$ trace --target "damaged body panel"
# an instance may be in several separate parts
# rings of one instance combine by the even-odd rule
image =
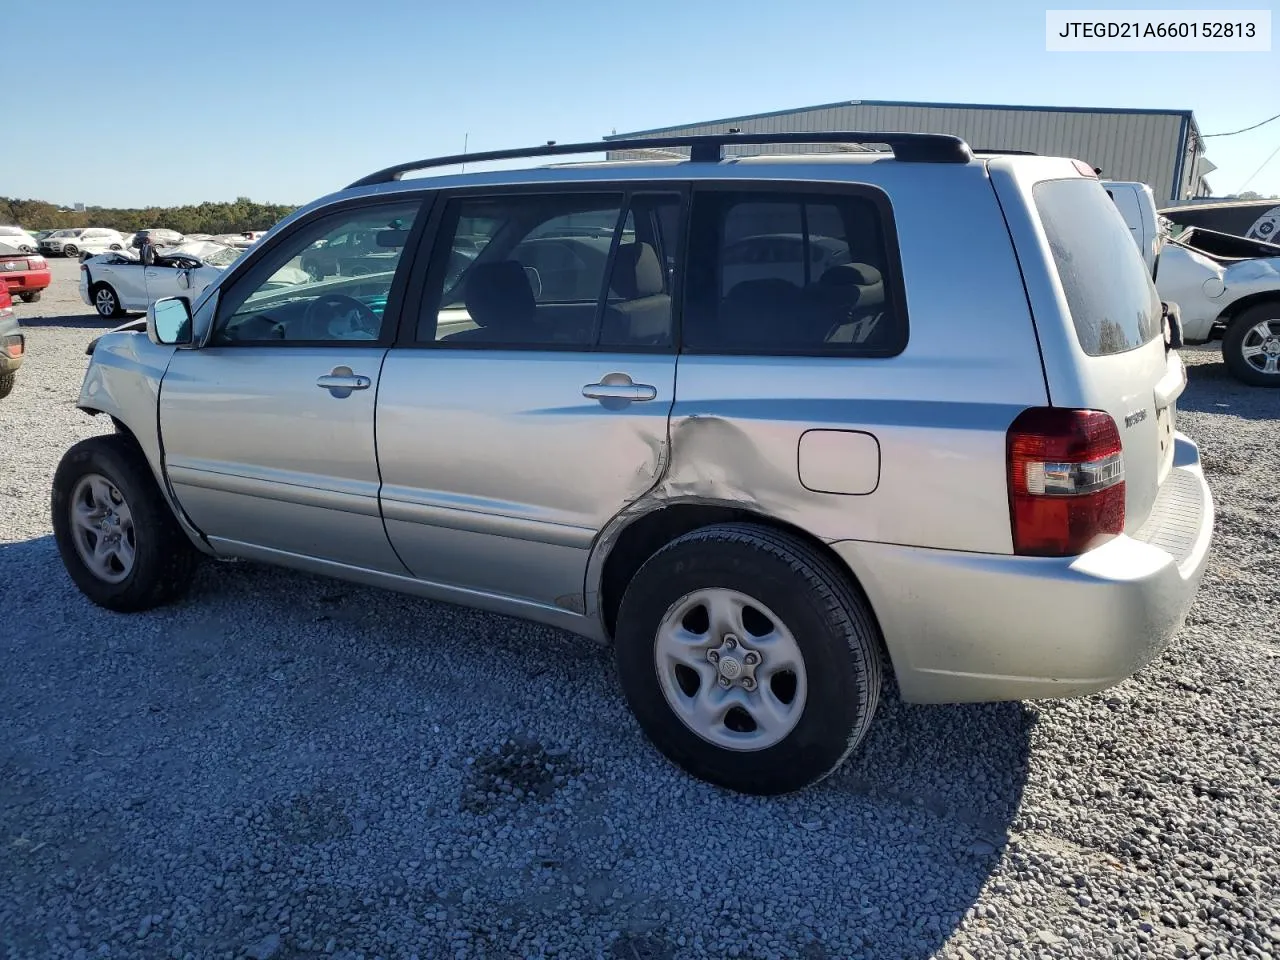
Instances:
[[[1179,304],[1185,342],[1202,343],[1211,339],[1215,331],[1244,304],[1251,304],[1268,298],[1280,303],[1280,246],[1256,240],[1248,240],[1193,227],[1175,239],[1167,240],[1160,255],[1156,284],[1162,299]]]

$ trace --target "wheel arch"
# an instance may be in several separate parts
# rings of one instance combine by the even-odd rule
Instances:
[[[1220,312],[1215,321],[1216,324],[1229,325],[1238,315],[1255,306],[1269,302],[1274,302],[1280,308],[1280,289],[1273,289],[1246,294],[1231,302]]]
[[[163,469],[163,453],[159,441],[158,430],[144,430],[140,432],[120,415],[120,410],[113,412],[81,401],[76,408],[90,416],[108,415],[116,433],[132,441],[143,453],[155,481],[168,508],[184,532],[198,550],[212,556],[216,554],[203,535],[181,508],[169,484]],[[154,435],[154,443],[149,439]]]
[[[208,555],[214,553],[201,532],[181,508],[164,471],[164,456],[159,417],[159,400],[161,383],[174,349],[152,344],[145,334],[116,330],[101,336],[95,343],[76,408],[91,416],[105,415],[110,418],[117,432],[131,438],[141,449],[164,499],[184,532],[197,548]]]
[[[879,617],[871,600],[859,579],[828,543],[806,530],[739,503],[692,497],[659,501],[645,501],[620,514],[597,539],[588,563],[586,591],[586,614],[598,618],[602,635],[607,643],[612,643],[623,592],[639,567],[664,546],[682,535],[707,526],[735,522],[752,524],[786,533],[801,540],[828,561],[866,606],[876,626],[877,642],[887,665],[889,661]]]

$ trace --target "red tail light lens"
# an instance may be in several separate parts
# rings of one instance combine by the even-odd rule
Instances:
[[[30,257],[28,260],[28,270],[44,270],[47,266],[47,261],[42,257]]]
[[[1014,551],[1017,555],[1061,557],[1079,555],[1124,531],[1125,493],[1123,454],[1119,431],[1113,418],[1105,412],[1056,408],[1030,408],[1019,415],[1007,432],[1008,481]]]

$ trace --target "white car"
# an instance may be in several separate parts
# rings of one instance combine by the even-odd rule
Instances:
[[[126,243],[123,236],[116,230],[101,228],[70,228],[56,231],[42,241],[40,245],[42,252],[70,257],[78,257],[82,251],[90,251],[96,254],[124,250]]]
[[[1228,368],[1237,379],[1255,386],[1280,387],[1280,246],[1193,226],[1178,236],[1165,238],[1160,252],[1155,279],[1160,299],[1178,304],[1185,343],[1202,343],[1221,336],[1223,357]]]
[[[83,301],[105,318],[115,318],[130,312],[145,312],[150,303],[163,297],[184,296],[194,301],[206,287],[243,254],[242,250],[211,241],[193,241],[163,250],[150,266],[142,264],[134,252],[123,250],[89,258],[81,263],[79,291]],[[282,283],[305,283],[312,278],[296,265],[287,265],[271,278]]]
[[[0,227],[0,242],[15,249],[21,253],[36,253],[39,249],[39,243],[28,231],[16,226],[6,225]]]

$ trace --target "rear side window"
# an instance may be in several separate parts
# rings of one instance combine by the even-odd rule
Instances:
[[[798,188],[761,191],[704,190],[695,197],[690,236],[682,346],[691,352],[736,354],[891,356],[905,347],[907,329],[888,202],[848,190],[826,191]]]
[[[1161,309],[1158,295],[1138,249],[1122,216],[1098,181],[1086,178],[1039,182],[1033,188],[1033,199],[1046,234],[1081,348],[1090,356],[1104,356],[1126,352],[1146,344],[1161,332]]]

